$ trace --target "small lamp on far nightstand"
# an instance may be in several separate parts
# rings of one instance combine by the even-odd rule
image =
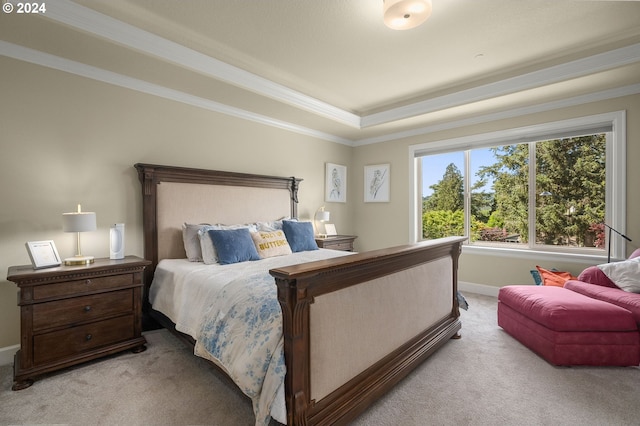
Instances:
[[[316,212],[314,218],[314,222],[318,222],[323,223],[329,221],[330,217],[330,212],[325,210],[325,206],[323,204]],[[316,224],[316,236],[320,238],[326,238],[327,235],[325,230],[325,233],[320,233],[319,230],[318,226]]]
[[[65,259],[65,265],[82,265],[89,264],[94,262],[94,256],[84,256],[81,252],[80,233],[82,232],[95,231],[97,227],[96,224],[96,216],[95,212],[82,212],[80,203],[77,212],[67,213],[63,213],[63,232],[77,232],[77,253],[75,256]]]

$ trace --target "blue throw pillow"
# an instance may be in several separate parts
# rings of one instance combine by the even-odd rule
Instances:
[[[251,237],[249,229],[244,228],[229,230],[209,230],[208,232],[216,249],[219,264],[230,264],[247,261],[260,260],[252,238]]]
[[[315,241],[313,226],[311,222],[300,222],[283,220],[283,230],[293,253],[294,252],[317,250],[319,249]]]

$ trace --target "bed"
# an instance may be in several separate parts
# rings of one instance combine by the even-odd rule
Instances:
[[[246,289],[245,275],[253,280],[251,286],[261,293],[259,318],[269,314],[268,321],[278,325],[268,331],[260,330],[256,335],[264,336],[279,329],[280,338],[270,335],[264,341],[276,342],[276,346],[263,350],[265,369],[280,374],[260,379],[259,386],[269,390],[258,396],[251,395],[257,424],[267,424],[269,416],[287,425],[344,424],[353,419],[450,339],[459,337],[460,324],[457,294],[457,266],[463,237],[454,237],[354,254],[321,249],[305,250],[255,261],[224,265],[205,265],[187,261],[183,236],[183,224],[272,224],[285,217],[286,226],[293,227],[297,213],[299,178],[266,176],[139,163],[135,165],[142,188],[144,241],[145,258],[152,262],[145,275],[145,313],[194,346],[194,353],[210,360],[232,379],[246,395],[243,380],[255,379],[253,370],[243,374],[243,365],[227,365],[219,351],[233,340],[220,344],[213,332],[229,327],[228,313],[237,311],[236,307],[213,308],[203,295],[229,303],[258,297]],[[219,291],[203,290],[179,277],[188,276],[197,282],[208,281],[213,274],[226,277]],[[212,238],[221,236],[222,232],[210,231]],[[160,290],[166,284],[170,290]]]

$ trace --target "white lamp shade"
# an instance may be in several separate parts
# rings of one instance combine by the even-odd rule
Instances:
[[[384,16],[385,25],[396,30],[401,30],[414,28],[422,24],[430,17],[432,10],[432,4],[431,0],[383,0]]]
[[[96,216],[95,212],[75,212],[71,213],[63,213],[63,232],[81,232],[94,231],[97,229],[96,220]]]
[[[328,221],[330,218],[330,213],[331,212],[322,210],[323,211],[318,211],[315,218],[317,221],[324,222]]]

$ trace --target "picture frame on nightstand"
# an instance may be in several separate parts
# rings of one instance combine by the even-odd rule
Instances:
[[[49,240],[37,241],[28,242],[25,244],[32,264],[34,269],[41,269],[60,266],[62,263],[54,242],[55,241]]]
[[[325,234],[328,236],[333,236],[337,235],[337,231],[335,225],[335,224],[330,223],[326,223],[324,224],[325,228]]]

